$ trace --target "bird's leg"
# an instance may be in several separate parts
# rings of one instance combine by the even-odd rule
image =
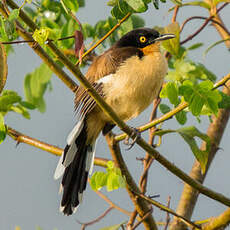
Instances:
[[[133,130],[131,135],[126,137],[124,141],[124,144],[130,146],[125,150],[130,150],[136,142],[141,136],[141,135],[140,131],[136,128],[131,127],[132,131]],[[130,143],[130,140],[129,142],[130,138],[134,138],[133,139]]]

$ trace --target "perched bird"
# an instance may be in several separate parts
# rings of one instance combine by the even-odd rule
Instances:
[[[155,30],[147,28],[139,28],[127,33],[110,48],[101,55],[95,58],[88,70],[86,77],[97,91],[119,116],[122,120],[126,121],[137,116],[150,105],[154,98],[156,98],[161,87],[168,68],[166,60],[160,51],[160,41],[176,37],[172,34],[160,34]],[[99,107],[83,88],[80,86],[76,93],[75,103],[76,109],[80,115],[79,121],[72,130],[67,139],[67,144],[58,164],[54,177],[56,179],[63,175],[61,186],[61,190],[63,190],[63,195],[60,209],[64,214],[69,215],[76,211],[77,207],[82,200],[83,191],[86,189],[87,178],[92,168],[95,152],[95,142],[101,130],[104,135],[110,131],[115,125],[112,121]]]

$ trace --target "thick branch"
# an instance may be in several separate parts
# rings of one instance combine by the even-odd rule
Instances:
[[[204,225],[202,228],[202,230],[214,230],[225,229],[230,223],[230,208],[227,209],[227,210],[218,216],[214,218],[211,218],[211,219],[208,224]]]
[[[213,10],[215,12],[210,11],[210,15],[214,17],[212,18],[219,23],[218,24],[214,23],[213,24],[213,25],[223,40],[228,39],[230,38],[230,33],[227,29],[219,14],[217,13],[219,12],[215,13],[216,9],[215,7]],[[230,48],[230,40],[226,40],[225,43],[226,46],[229,50]],[[229,3],[225,3],[223,6],[227,5]]]
[[[136,198],[134,192],[139,193],[140,193],[140,191],[138,187],[132,177],[125,163],[121,154],[119,144],[115,142],[113,134],[109,133],[106,137],[107,142],[111,153],[116,165],[120,168],[123,176],[125,176],[126,180],[126,188],[129,194],[129,195],[133,202],[137,211],[141,218],[145,216],[150,210],[150,209],[147,203],[141,198]],[[157,229],[157,227],[152,215],[148,215],[143,221],[143,223],[145,227],[145,229],[152,230]]]

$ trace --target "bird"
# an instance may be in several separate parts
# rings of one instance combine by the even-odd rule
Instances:
[[[157,31],[153,29],[144,27],[135,29],[127,33],[123,36],[113,45],[103,53],[95,58],[89,68],[85,76],[95,89],[112,108],[123,121],[127,121],[138,116],[141,112],[145,110],[157,96],[160,90],[167,72],[168,68],[167,62],[160,50],[160,41],[174,38],[175,34],[161,34]],[[67,144],[59,161],[54,176],[55,179],[62,178],[60,189],[63,193],[60,207],[60,211],[66,215],[70,215],[76,212],[77,208],[82,201],[84,191],[86,187],[88,176],[92,171],[95,152],[95,143],[101,131],[105,135],[113,129],[115,125],[109,116],[106,115],[82,86],[79,86],[76,92],[75,99],[75,108],[78,115],[78,121],[67,138]]]

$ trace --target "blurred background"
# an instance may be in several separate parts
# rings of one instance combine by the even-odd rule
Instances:
[[[61,197],[58,193],[60,181],[54,181],[53,175],[58,161],[58,157],[25,144],[20,144],[16,147],[16,142],[9,137],[0,145],[0,230],[12,230],[18,225],[23,230],[32,230],[39,226],[44,230],[51,230],[55,229],[62,230],[80,229],[81,227],[76,220],[87,222],[94,219],[105,211],[109,206],[87,186],[83,203],[79,208],[77,213],[69,217],[63,216],[59,211],[59,204]],[[47,110],[44,115],[36,111],[31,111],[31,120],[27,120],[14,113],[7,115],[6,124],[27,135],[63,148],[66,142],[66,138],[76,121],[74,114],[73,103],[74,95],[54,74],[51,81],[53,90],[45,95]],[[227,74],[230,57],[226,47],[222,44],[211,50],[204,60],[202,54],[207,47],[220,39],[214,28],[209,26],[194,39],[186,44],[189,46],[195,43],[204,41],[207,45],[191,53],[190,58],[203,63],[220,78]],[[40,65],[41,61],[26,44],[14,46],[15,52],[9,56],[8,61],[9,70],[6,89],[11,89],[23,96],[23,80],[25,75]],[[160,194],[158,201],[166,204],[169,195],[171,197],[171,208],[175,210],[183,187],[183,182],[155,161],[151,167],[147,195]],[[229,124],[221,143],[219,151],[210,169],[205,181],[205,185],[230,197],[229,164],[230,160],[229,147],[230,130]],[[159,151],[173,163],[188,173],[194,161],[194,157],[189,148],[177,134],[169,134],[164,137]],[[100,19],[106,19],[110,14],[110,8],[105,0],[86,1],[85,8],[80,8],[77,17],[82,23],[86,22],[93,25]],[[168,25],[171,21],[172,14],[167,12],[172,3],[160,4],[160,10],[156,10],[153,6],[145,13],[139,15],[144,18],[147,27],[162,26]],[[203,219],[220,214],[226,207],[201,195],[197,204],[193,219]],[[124,158],[137,182],[142,171],[141,162],[136,160],[137,157],[143,157],[145,153],[136,145],[130,151],[126,151],[126,147],[121,142],[121,147]],[[125,221],[129,218],[113,209],[101,222],[86,228],[90,229],[98,229]],[[105,188],[101,190],[116,203],[131,212],[133,208],[125,189],[108,193]],[[208,16],[206,11],[195,7],[184,8],[178,15],[178,21],[182,22],[190,15],[197,15]],[[105,142],[104,137],[100,136],[95,154],[99,157],[111,158]],[[138,126],[145,123],[149,120],[151,109],[150,107],[138,118],[128,123],[133,126]],[[185,38],[201,25],[201,21],[194,21],[186,26],[181,36]],[[195,125],[205,133],[210,121],[203,119],[201,125],[193,117],[187,125]],[[154,207],[154,216],[157,221],[165,221],[165,213]],[[163,127],[176,128],[180,126],[175,120],[171,119],[165,123]],[[224,22],[230,22],[229,5],[222,12]],[[147,139],[148,131],[141,135]],[[95,166],[94,170],[105,170]],[[120,133],[119,129],[115,128],[115,133]],[[22,0],[16,2],[22,5]]]

